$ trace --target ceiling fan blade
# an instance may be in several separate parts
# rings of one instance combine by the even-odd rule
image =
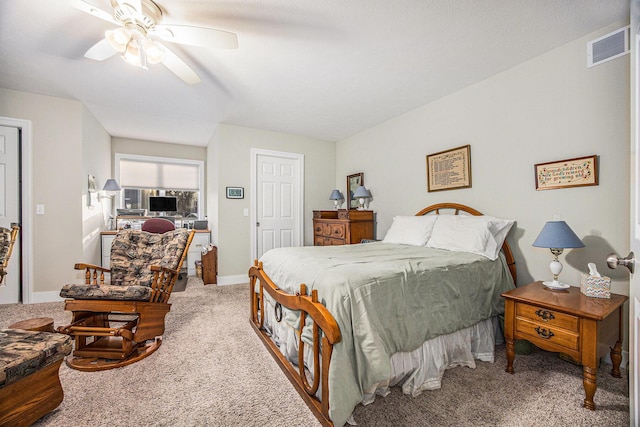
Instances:
[[[152,33],[166,41],[195,46],[214,48],[234,49],[238,48],[238,44],[237,35],[233,33],[221,30],[209,28],[181,25],[158,24],[154,29]]]
[[[69,0],[70,5],[75,8],[79,10],[109,22],[118,25],[122,25],[117,21],[115,20],[111,13],[107,12],[92,5],[82,0]]]
[[[116,0],[119,6],[125,10],[130,11],[134,11],[137,13],[142,13],[142,7],[141,0]]]
[[[197,74],[181,59],[170,50],[163,46],[165,50],[165,57],[162,62],[168,69],[179,77],[184,81],[190,85],[198,83],[201,81]]]
[[[87,58],[95,60],[100,61],[107,59],[116,54],[117,52],[109,43],[106,38],[101,40],[90,48],[87,51],[84,56]]]

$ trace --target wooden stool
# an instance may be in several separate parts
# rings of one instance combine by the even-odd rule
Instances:
[[[8,329],[21,329],[31,331],[54,332],[54,322],[52,318],[46,317],[37,318],[29,319],[17,322],[9,326]]]

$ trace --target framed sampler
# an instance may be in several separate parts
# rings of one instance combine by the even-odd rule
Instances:
[[[535,174],[536,190],[543,190],[585,186],[598,185],[598,168],[597,155],[588,156],[552,162],[534,164]]]
[[[428,155],[426,157],[427,181],[427,188],[428,192],[472,187],[471,170],[470,145],[467,145],[455,148]]]

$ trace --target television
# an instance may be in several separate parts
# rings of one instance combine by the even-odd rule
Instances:
[[[149,196],[149,212],[173,212],[177,211],[177,197],[155,196]]]

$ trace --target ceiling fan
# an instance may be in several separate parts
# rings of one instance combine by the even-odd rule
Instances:
[[[89,49],[84,56],[90,59],[101,61],[119,53],[127,63],[147,69],[148,64],[161,63],[188,84],[200,83],[200,78],[185,62],[158,40],[159,39],[169,42],[194,46],[233,49],[238,47],[236,34],[222,30],[193,26],[169,24],[162,24],[163,14],[159,6],[151,0],[110,0],[113,12],[107,12],[92,5],[83,0],[72,0],[72,5],[82,11],[119,26],[115,29],[105,31],[105,37]]]

